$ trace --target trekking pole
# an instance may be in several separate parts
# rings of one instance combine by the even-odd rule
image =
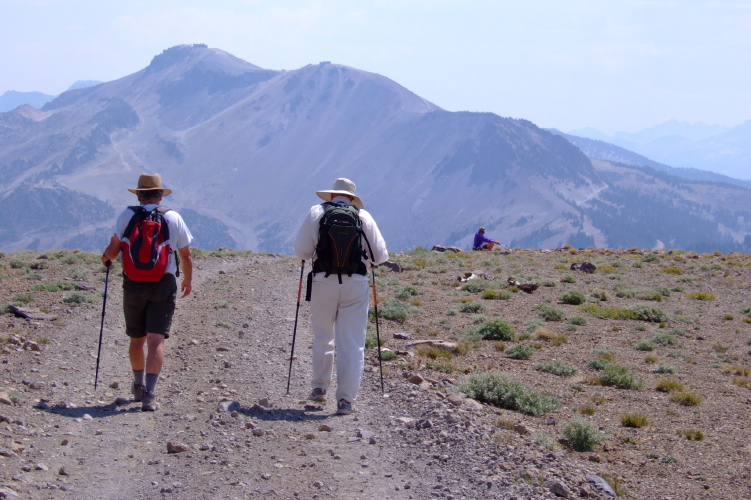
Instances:
[[[380,374],[380,383],[383,395],[384,389],[383,373],[381,351],[381,347],[379,330],[378,311],[377,291],[375,277],[375,265],[373,261],[373,254],[371,246],[367,237],[363,231],[361,232],[367,244],[371,259],[371,266],[373,285],[373,289],[374,305],[376,324],[377,345]]]
[[[296,336],[296,331],[297,327],[301,295],[303,276],[304,268],[305,264],[305,260],[302,260],[301,267],[299,285],[297,300],[295,320],[294,324],[293,333],[292,345],[289,363],[288,379],[287,384],[286,394],[289,395],[290,382],[291,378],[292,364],[294,356],[294,351]]]
[[[109,274],[112,262],[109,259],[105,265],[106,269],[105,287],[103,297],[103,305],[101,319],[101,325],[99,339],[97,359],[96,365],[95,380],[95,390],[97,389],[98,379],[98,374],[100,363],[100,358],[102,342],[104,323],[105,316]]]

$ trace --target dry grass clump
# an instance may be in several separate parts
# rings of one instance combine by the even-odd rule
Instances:
[[[448,350],[432,346],[426,345],[420,345],[416,347],[415,352],[416,355],[421,357],[435,360],[438,359],[442,359],[451,360],[453,357],[452,353]]]
[[[567,335],[560,333],[551,331],[545,328],[540,328],[535,331],[535,335],[537,339],[545,341],[549,343],[554,346],[559,346],[568,343],[569,339]]]
[[[624,427],[637,428],[642,428],[648,426],[649,424],[648,418],[644,415],[639,413],[633,413],[629,414],[625,414],[621,416],[621,422]]]
[[[657,380],[656,391],[670,393],[677,392],[681,392],[685,389],[684,385],[677,380],[673,378],[669,377],[664,377]]]
[[[703,441],[705,437],[703,431],[695,429],[687,429],[683,430],[676,431],[678,435],[687,439],[691,441]]]
[[[718,297],[714,294],[710,294],[702,292],[694,292],[692,293],[686,293],[685,296],[692,299],[702,301],[709,301],[713,300]]]
[[[688,392],[674,392],[670,397],[671,401],[678,403],[684,406],[699,406],[702,402],[702,397],[694,393]]]

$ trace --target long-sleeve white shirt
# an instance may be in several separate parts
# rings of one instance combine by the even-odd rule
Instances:
[[[294,248],[296,256],[303,260],[309,260],[313,257],[319,237],[320,220],[324,213],[324,208],[322,204],[312,206],[300,228],[294,243]],[[370,249],[363,239],[362,246],[374,264],[380,264],[387,261],[389,257],[385,242],[372,216],[364,209],[360,209],[359,213],[362,229],[370,245]],[[341,202],[349,204],[349,198],[342,196],[335,196],[331,202]],[[363,262],[367,265],[370,261],[363,258]],[[369,255],[371,247],[373,255]]]

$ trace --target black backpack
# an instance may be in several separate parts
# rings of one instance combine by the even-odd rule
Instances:
[[[313,267],[313,273],[324,272],[326,277],[333,273],[337,273],[340,285],[342,273],[350,276],[354,274],[367,275],[367,269],[361,258],[365,255],[362,247],[361,238],[362,232],[358,208],[344,203],[328,202],[323,203],[324,213],[320,221],[318,243],[316,247],[316,253],[317,257]]]

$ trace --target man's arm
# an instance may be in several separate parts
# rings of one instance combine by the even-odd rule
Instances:
[[[102,254],[102,264],[108,267],[108,263],[118,257],[120,252],[120,240],[116,234],[113,235],[109,244]]]
[[[183,280],[181,286],[181,290],[183,293],[182,297],[188,296],[192,290],[192,274],[193,270],[192,257],[190,246],[186,244],[183,248],[179,248],[178,251],[181,261],[181,265],[183,276]]]

